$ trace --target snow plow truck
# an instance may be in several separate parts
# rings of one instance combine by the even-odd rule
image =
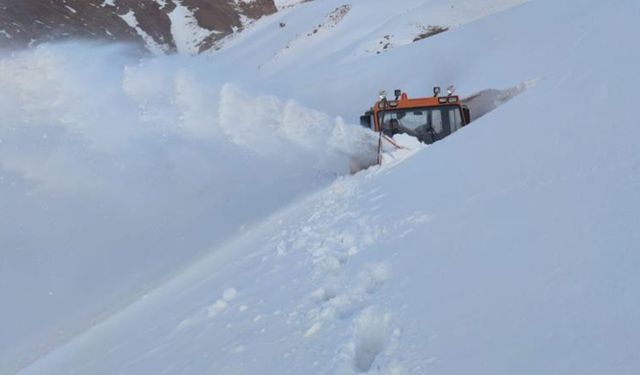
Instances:
[[[380,132],[389,137],[399,134],[407,134],[416,138],[427,145],[442,139],[470,123],[471,119],[468,107],[462,103],[459,97],[455,95],[453,87],[449,87],[447,96],[440,96],[440,87],[433,87],[433,97],[409,98],[407,94],[399,90],[394,90],[395,100],[388,99],[385,92],[380,92],[380,98],[370,110],[360,117],[360,124],[376,132]]]

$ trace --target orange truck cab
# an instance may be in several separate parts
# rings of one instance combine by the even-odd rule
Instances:
[[[453,95],[453,88],[448,89],[448,96],[439,96],[440,88],[435,86],[433,97],[410,99],[407,94],[395,89],[395,100],[388,100],[384,92],[381,93],[380,98],[370,110],[360,117],[360,124],[377,132],[381,131],[388,136],[404,133],[415,137],[424,143],[430,144],[442,139],[470,123],[471,119],[468,107],[461,102],[459,97]]]

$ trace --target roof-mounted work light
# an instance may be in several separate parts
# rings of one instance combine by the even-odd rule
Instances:
[[[455,91],[455,87],[452,85],[447,88],[447,90],[448,96],[452,96],[453,95]]]
[[[440,87],[437,86],[433,88],[434,97],[437,97],[439,95],[441,91]]]

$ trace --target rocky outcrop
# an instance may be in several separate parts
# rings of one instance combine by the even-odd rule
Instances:
[[[277,10],[273,0],[19,0],[0,0],[0,48],[21,48],[49,41],[72,39],[83,39],[121,41],[139,43],[154,53],[199,53],[214,47],[220,40],[236,31],[241,30],[250,22]]]

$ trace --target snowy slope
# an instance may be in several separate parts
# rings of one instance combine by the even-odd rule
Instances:
[[[317,54],[309,56],[301,42],[294,53],[302,64],[320,58],[325,62],[320,75],[313,63],[305,70],[283,70],[278,74],[267,74],[260,67],[269,62],[301,30],[310,31],[344,4],[335,0],[302,4],[259,22],[219,54],[194,58],[175,56],[145,59],[129,47],[79,43],[45,45],[20,53],[4,53],[0,66],[2,126],[0,136],[2,206],[1,245],[4,250],[0,283],[1,297],[15,302],[0,311],[0,320],[10,322],[0,338],[0,364],[9,370],[29,363],[120,308],[217,246],[236,236],[243,228],[332,180],[334,176],[371,162],[376,142],[359,128],[347,125],[367,106],[383,82],[372,81],[365,75],[342,78],[354,102],[342,100],[344,89],[327,87],[327,77],[345,73],[343,67],[376,71],[389,64],[383,58],[336,63],[342,52],[335,50],[332,41],[344,41],[353,48],[363,31],[348,22],[351,17],[366,19],[371,2],[356,4],[315,46]],[[421,4],[414,0],[397,9],[400,13]],[[483,8],[493,2],[472,2]],[[406,76],[392,83],[412,81]],[[278,98],[255,93],[276,94]],[[308,89],[323,86],[325,91]],[[366,24],[365,32],[375,32]]]
[[[279,66],[270,60],[291,35],[279,35],[283,13],[255,24],[256,33],[243,35],[209,61],[153,60],[128,69],[123,102],[134,106],[135,124],[168,116],[166,126],[176,121],[184,133],[170,134],[169,140],[222,147],[224,152],[211,154],[210,163],[230,154],[234,171],[237,151],[250,150],[247,165],[268,175],[287,176],[301,184],[262,212],[289,204],[294,191],[300,196],[314,184],[315,171],[290,171],[311,160],[317,171],[339,172],[338,164],[317,158],[317,145],[307,143],[295,124],[317,123],[340,129],[341,120],[272,97],[251,95],[242,91],[274,93],[283,98],[292,97],[310,107],[352,118],[369,104],[378,88],[404,87],[411,93],[424,92],[426,83],[455,83],[466,94],[490,87],[504,88],[542,77],[537,85],[459,133],[403,161],[336,180],[330,186],[245,229],[224,246],[212,246],[209,256],[20,373],[24,374],[289,373],[390,373],[570,374],[635,373],[639,367],[638,245],[640,158],[630,101],[636,76],[628,73],[638,62],[638,52],[621,47],[631,45],[637,33],[619,33],[617,25],[632,25],[640,10],[632,0],[608,4],[588,0],[577,4],[538,0],[425,40],[377,55],[353,55],[366,39],[376,39],[368,24],[347,22],[367,18],[371,2],[353,4],[345,20],[319,39],[311,56],[304,46]],[[249,137],[229,124],[237,106],[242,130],[257,122],[273,127],[278,137]],[[327,1],[299,5],[289,11],[323,19],[341,4]],[[291,144],[303,149],[292,152],[292,160],[304,155],[304,163],[281,164],[273,152]],[[287,182],[274,183],[264,176],[255,189],[271,199]],[[24,165],[3,166],[9,160],[24,161],[20,152],[2,154],[3,175],[27,170]],[[247,214],[234,221],[241,225],[255,212],[236,202],[224,209]],[[175,99],[209,94],[219,106]],[[212,65],[243,89],[206,74]],[[194,194],[170,184],[161,196]],[[245,198],[234,190],[245,181],[240,173],[236,185],[229,186],[228,197]],[[212,110],[217,122],[210,129],[200,117]],[[181,198],[175,203],[188,213],[193,208]],[[354,131],[352,137],[366,144],[366,136]],[[177,104],[179,114],[160,109]],[[126,152],[122,161],[131,162],[134,152]],[[191,167],[176,168],[191,177]],[[251,50],[255,59],[240,59]],[[159,86],[146,88],[143,83],[152,81]],[[344,153],[330,151],[330,160]],[[144,138],[126,136],[115,141]],[[108,182],[114,175],[100,173]],[[124,179],[125,186],[140,186]]]

